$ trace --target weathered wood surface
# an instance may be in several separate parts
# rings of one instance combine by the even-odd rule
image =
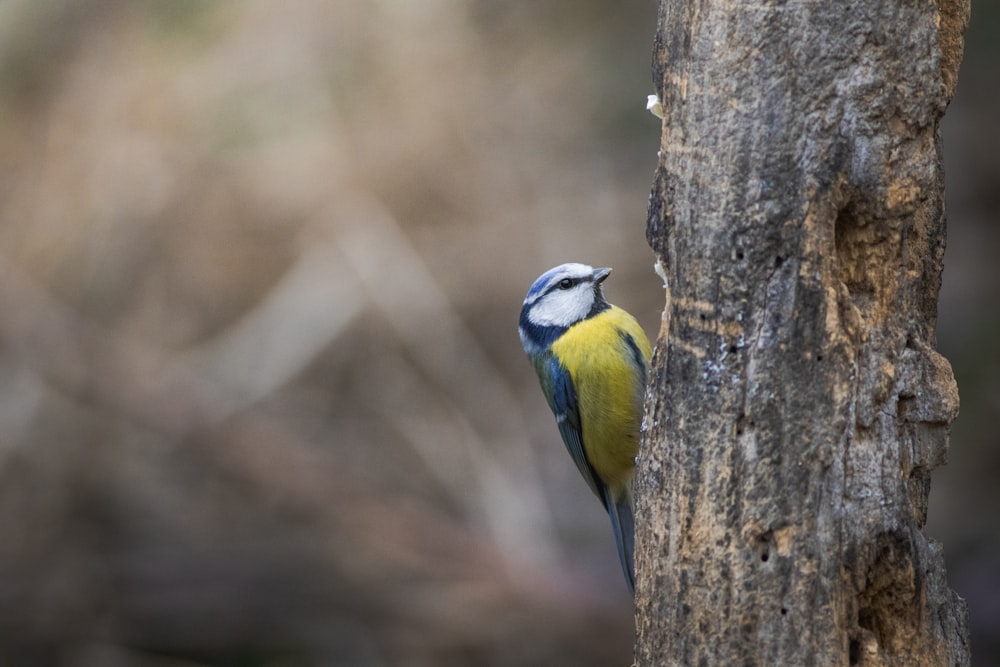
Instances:
[[[931,470],[946,460],[949,427],[958,412],[958,394],[949,363],[935,351],[935,321],[945,238],[944,191],[939,123],[954,90],[969,7],[966,0],[862,0],[853,3],[763,0],[661,0],[653,73],[665,114],[660,157],[650,202],[647,236],[668,277],[667,302],[656,354],[637,482],[637,665],[965,665],[970,661],[965,603],[947,587],[942,550],[923,534]]]

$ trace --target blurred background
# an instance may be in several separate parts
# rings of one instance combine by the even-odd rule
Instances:
[[[627,665],[631,658],[632,612],[601,507],[570,464],[516,335],[516,320],[526,288],[543,269],[570,260],[616,267],[606,292],[655,335],[663,297],[644,238],[645,207],[658,147],[659,122],[645,111],[656,0],[501,2],[497,0],[206,2],[195,0],[7,0],[0,4],[0,666]],[[953,430],[951,464],[934,475],[928,532],[944,544],[951,582],[971,604],[975,665],[1000,665],[999,452],[994,417],[1000,408],[998,225],[1000,11],[982,0],[975,6],[957,95],[944,124],[950,233],[940,305],[939,342],[959,378],[963,411]]]

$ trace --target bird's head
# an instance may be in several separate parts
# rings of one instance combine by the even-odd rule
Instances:
[[[525,297],[520,316],[519,331],[524,349],[529,355],[541,352],[569,327],[610,307],[602,292],[602,284],[611,272],[610,268],[594,268],[585,264],[567,263],[548,270],[535,281]]]

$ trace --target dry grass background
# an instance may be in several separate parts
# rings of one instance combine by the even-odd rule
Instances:
[[[146,666],[241,665],[628,665],[632,635],[630,608],[601,510],[567,460],[516,336],[516,318],[525,289],[541,270],[568,259],[615,266],[608,293],[654,334],[662,298],[644,239],[644,214],[660,126],[643,108],[655,14],[654,1],[505,3],[494,0],[219,2],[135,0],[7,0],[0,13],[0,665]],[[975,648],[996,647],[998,538],[983,503],[996,507],[997,440],[989,418],[1000,405],[995,338],[997,319],[994,212],[997,157],[981,135],[996,96],[963,102],[965,79],[948,122],[952,239],[942,297],[941,343],[957,368],[965,411],[957,426],[952,461],[931,498],[932,533],[944,540],[955,586],[974,603]]]

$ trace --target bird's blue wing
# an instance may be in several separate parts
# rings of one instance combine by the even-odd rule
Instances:
[[[559,430],[566,447],[584,479],[601,501],[610,518],[617,552],[629,591],[634,595],[634,583],[635,579],[633,562],[634,540],[634,520],[630,493],[626,492],[619,498],[613,498],[610,490],[595,473],[586,455],[581,438],[581,425],[577,398],[571,376],[553,360],[554,369],[551,375],[553,379],[551,405],[556,417]]]
[[[570,455],[587,484],[607,508],[607,491],[604,484],[596,475],[587,457],[583,446],[581,421],[579,412],[577,395],[569,372],[561,366],[556,358],[550,357],[545,363],[544,376],[549,382],[543,382],[543,389],[556,419],[559,432]]]
[[[614,498],[610,490],[595,473],[587,457],[583,446],[581,421],[576,391],[569,372],[561,366],[554,356],[549,355],[536,361],[543,392],[556,418],[559,431],[570,455],[588,485],[601,501],[611,520],[616,548],[629,591],[634,594],[634,568],[633,561],[634,539],[634,520],[630,493],[626,492],[618,498]]]

